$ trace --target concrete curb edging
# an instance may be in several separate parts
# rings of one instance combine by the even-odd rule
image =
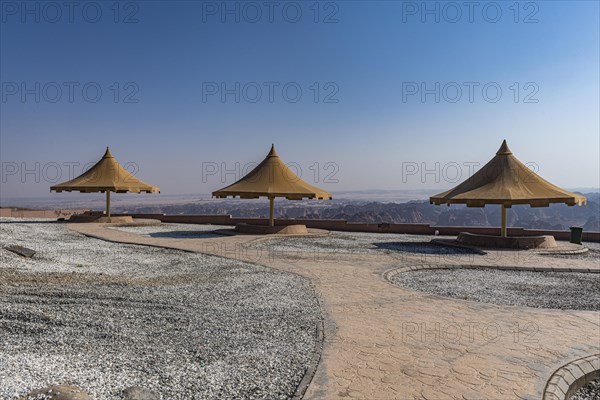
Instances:
[[[324,324],[322,319],[317,325],[315,335],[315,344],[309,365],[302,379],[298,385],[292,397],[292,400],[299,400],[303,398],[315,375],[321,359],[324,340]]]
[[[567,400],[579,390],[593,380],[600,378],[600,354],[595,354],[571,362],[556,370],[548,381],[544,391],[542,400]]]
[[[405,272],[421,270],[446,269],[492,269],[517,271],[540,272],[558,272],[563,273],[567,272],[590,273],[600,274],[600,270],[592,269],[552,267],[537,267],[507,266],[487,265],[457,264],[459,265],[445,264],[425,264],[423,265],[416,265],[404,267],[397,267],[384,271],[382,275],[383,279],[389,283],[394,284],[390,279],[396,274]]]
[[[260,233],[244,232],[235,231],[234,229],[217,229],[211,232],[221,235],[228,236],[236,236],[240,235],[249,236],[263,236],[263,239],[274,239],[278,238],[299,237],[323,237],[329,235],[330,231],[320,229],[316,229],[310,228],[307,233],[297,234],[290,234],[268,233],[264,234]]]
[[[497,247],[497,248],[478,246],[458,242],[457,240],[447,239],[432,239],[431,243],[436,245],[450,247],[466,249],[473,251],[481,255],[486,255],[490,251],[512,251],[531,252],[532,254],[545,255],[578,255],[587,253],[589,249],[581,245],[563,244],[555,248],[535,248],[529,249],[505,248]],[[579,246],[578,248],[574,246]]]

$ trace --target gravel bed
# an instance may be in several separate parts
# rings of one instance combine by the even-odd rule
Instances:
[[[429,242],[437,236],[397,234],[389,234],[346,232],[332,232],[328,235],[321,237],[288,237],[274,238],[254,243],[250,246],[258,249],[267,248],[275,251],[286,252],[300,251],[305,252],[331,252],[367,254],[385,253],[389,254],[400,253],[429,254],[441,255],[452,254],[474,254],[472,250],[437,245]]]
[[[328,235],[320,237],[275,237],[243,245],[245,249],[249,251],[254,250],[267,251],[271,257],[282,256],[291,261],[295,259],[298,254],[317,254],[321,252],[333,253],[374,254],[381,253],[402,255],[407,253],[438,256],[451,255],[471,255],[476,253],[467,249],[455,248],[431,244],[430,240],[436,236],[367,233],[353,232],[332,232]],[[232,229],[228,226],[183,224],[164,224],[155,226],[121,227],[112,227],[115,229],[147,236],[160,237],[193,238],[211,238],[219,235],[204,232],[220,229]]]
[[[386,234],[355,232],[338,232],[332,231],[329,236],[319,237],[285,237],[273,238],[251,244],[246,247],[257,249],[267,249],[274,252],[288,253],[301,252],[307,253],[332,252],[366,254],[383,252],[388,254],[403,253],[408,253],[428,255],[470,255],[478,253],[465,248],[435,245],[430,243],[431,240],[440,236],[397,234]],[[198,224],[181,224],[165,223],[155,226],[121,227],[110,228],[152,237],[193,238],[209,238],[221,236],[210,232],[219,229],[231,229],[231,226],[208,225]],[[588,242],[583,244],[591,250],[583,254],[563,255],[544,254],[544,256],[571,259],[600,259],[600,243]],[[445,239],[453,239],[456,237],[444,236]]]
[[[397,273],[390,278],[394,284],[413,290],[425,292],[441,296],[478,302],[505,305],[525,306],[539,308],[586,310],[600,311],[600,278],[599,274],[513,271],[483,269],[440,269],[420,270]]]
[[[578,390],[574,395],[569,398],[569,400],[596,400],[600,399],[600,378],[590,382],[585,386]]]
[[[161,394],[163,399],[205,399],[209,398],[286,399],[291,396],[309,364],[315,344],[315,329],[322,316],[316,295],[309,281],[299,276],[229,259],[157,248],[111,243],[85,237],[68,230],[64,224],[41,221],[2,219],[0,223],[0,358],[0,399],[10,399],[49,384],[70,383],[88,391],[95,400],[121,399],[123,389],[132,386],[142,386]],[[4,249],[7,244],[19,244],[40,251],[33,259],[23,258]]]
[[[134,276],[157,276],[192,273],[198,270],[197,266],[187,261],[194,257],[200,260],[210,259],[217,260],[221,263],[229,263],[233,261],[200,255],[193,255],[180,251],[151,247],[107,242],[83,236],[66,228],[64,224],[49,220],[0,219],[0,265],[9,266],[23,272],[79,272]],[[24,258],[3,249],[9,245],[22,245],[38,252],[33,259]],[[140,230],[151,227],[135,227]]]
[[[181,238],[207,238],[222,237],[222,235],[211,233],[215,230],[220,229],[231,229],[231,226],[200,224],[181,224],[163,223],[159,225],[143,226],[114,226],[109,228],[112,229],[128,232],[150,237]]]

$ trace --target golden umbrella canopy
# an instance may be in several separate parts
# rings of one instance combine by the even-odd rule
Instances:
[[[269,198],[270,202],[270,226],[274,225],[273,213],[274,209],[274,197],[284,197],[289,200],[300,200],[305,198],[312,199],[332,199],[332,194],[326,191],[311,185],[305,182],[287,167],[285,163],[280,159],[275,150],[274,145],[272,145],[271,150],[263,161],[249,173],[233,184],[212,193],[213,196],[218,198],[235,197],[239,197],[243,199],[249,199],[263,197]]]
[[[583,204],[587,201],[584,196],[559,188],[539,176],[514,156],[504,140],[495,157],[472,176],[454,188],[434,196],[430,197],[430,203],[438,205],[443,204],[465,204],[469,207],[483,207],[487,204],[502,204],[502,236],[506,236],[506,209],[515,204],[528,204],[533,207],[548,207],[550,203],[564,203],[570,206]]]
[[[112,155],[108,147],[101,160],[81,175],[71,180],[52,186],[49,190],[59,192],[69,192],[76,191],[84,193],[102,192],[106,192],[106,210],[107,216],[110,216],[110,192],[121,193],[132,192],[136,193],[145,192],[147,193],[160,192],[160,188],[148,184],[137,178],[119,163]]]

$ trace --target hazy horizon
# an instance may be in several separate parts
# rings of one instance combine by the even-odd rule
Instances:
[[[105,194],[95,193],[64,192],[59,194],[54,193],[36,197],[30,197],[0,198],[0,207],[5,208],[14,207],[23,208],[46,209],[68,208],[101,209],[105,207]],[[183,205],[201,202],[206,203],[219,203],[236,204],[236,202],[265,204],[264,199],[245,199],[233,198],[221,199],[213,198],[210,193],[172,194],[168,195],[160,194],[112,194],[111,203],[114,209],[131,206],[167,206],[177,204]],[[298,204],[314,204],[321,203],[325,204],[341,202],[357,202],[404,203],[414,201],[428,201],[429,196],[438,193],[434,190],[409,190],[405,191],[389,190],[362,190],[360,191],[343,191],[334,193],[332,201],[309,199],[298,201],[289,201],[289,205]],[[567,188],[570,190],[584,194],[600,194],[600,189],[588,188]],[[276,199],[277,202],[284,203],[288,201],[284,199]]]
[[[106,3],[95,3],[102,11],[96,19],[77,10],[71,17],[65,10],[56,21],[39,2],[39,19],[22,10],[3,9],[1,28],[0,153],[2,164],[0,203],[11,198],[37,198],[49,195],[49,186],[76,176],[101,157],[106,147],[142,180],[160,187],[163,195],[182,193],[209,193],[235,181],[264,158],[273,142],[283,161],[293,166],[305,181],[334,193],[381,190],[440,192],[453,187],[491,159],[505,138],[514,154],[550,182],[564,188],[596,188],[600,186],[599,2],[577,1],[503,3],[487,2],[471,14],[464,8],[459,16],[443,2],[338,2],[316,3],[287,2],[270,17],[264,9],[255,21],[245,2],[120,2],[116,10]]]

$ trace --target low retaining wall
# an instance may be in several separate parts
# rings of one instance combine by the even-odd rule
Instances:
[[[257,234],[263,235],[264,234],[276,234],[299,235],[308,235],[309,233],[306,226],[297,224],[284,226],[280,225],[276,226],[243,224],[237,224],[235,227],[235,231],[240,233]]]
[[[376,233],[388,233],[434,235],[437,231],[439,235],[457,236],[460,232],[467,232],[482,235],[500,235],[500,227],[472,227],[450,226],[432,226],[428,224],[405,224],[383,223],[354,223],[339,219],[276,219],[275,224],[279,226],[297,224],[302,224],[309,228],[339,231]],[[241,223],[256,225],[268,225],[268,218],[237,218],[230,215],[176,215],[154,214],[130,214],[135,218],[159,219],[163,222],[180,223],[212,224],[217,225],[234,225]],[[518,227],[508,228],[508,236],[536,236],[549,235],[553,236],[558,240],[570,240],[570,231],[542,230],[532,230]],[[600,242],[600,232],[589,232],[583,231],[583,241]]]
[[[450,226],[432,226],[428,224],[363,223],[354,223],[339,219],[276,219],[275,224],[280,226],[296,224],[302,224],[309,228],[340,231],[378,233],[386,233],[434,235],[437,231],[439,235],[458,236],[462,231],[481,235],[500,235],[500,227],[472,227]],[[156,213],[140,213],[138,214],[113,214],[114,216],[129,215],[135,218],[146,219],[156,219],[169,223],[211,224],[216,225],[229,225],[233,226],[239,223],[258,225],[268,225],[268,218],[236,218],[226,214],[212,215],[168,215]],[[88,210],[17,210],[3,207],[0,211],[0,217],[45,218],[67,218],[74,214],[82,213]],[[536,236],[549,235],[553,236],[558,240],[570,240],[570,231],[540,230],[533,230],[516,227],[508,228],[508,236]],[[600,232],[591,232],[583,231],[583,241],[600,242]]]
[[[0,208],[0,217],[23,218],[68,218],[75,214],[80,214],[85,212],[89,210],[83,209],[76,209],[54,210],[25,210],[13,208]]]
[[[557,245],[554,237],[550,235],[532,236],[511,236],[505,237],[494,235],[480,235],[467,232],[461,232],[457,238],[457,242],[468,246],[513,249],[547,249],[556,248]]]

